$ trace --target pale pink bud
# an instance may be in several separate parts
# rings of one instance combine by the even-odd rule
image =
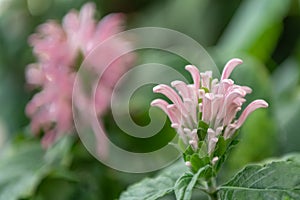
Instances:
[[[185,165],[190,168],[191,166],[192,168],[192,165],[190,161],[186,161],[188,162],[185,162]]]
[[[236,124],[229,124],[226,128],[224,132],[224,138],[225,140],[231,138],[229,137],[233,137],[232,136],[235,132],[237,128],[236,129]]]
[[[211,162],[212,162],[213,166],[219,159],[218,157],[214,157]]]
[[[194,140],[190,140],[189,143],[192,147],[195,152],[198,148],[198,141]]]
[[[208,142],[208,153],[210,156],[213,152],[215,148],[217,141],[218,143],[218,138],[214,137],[215,138],[211,138]]]
[[[218,141],[217,135],[216,131],[212,130],[214,129],[208,128],[207,132],[208,148],[208,154],[212,154],[215,148],[216,144]]]

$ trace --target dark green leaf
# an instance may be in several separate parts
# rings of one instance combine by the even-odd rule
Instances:
[[[291,159],[286,161],[274,162],[268,164],[262,165],[252,165],[248,166],[240,172],[226,184],[220,187],[219,195],[222,200],[243,199],[245,200],[250,199],[262,200],[269,199],[279,200],[284,199],[294,199],[292,200],[300,199],[300,163]]]
[[[191,157],[194,153],[194,151],[190,145],[185,149],[185,150],[183,154],[183,158],[185,162],[188,161],[192,160],[191,159]]]
[[[209,128],[209,125],[203,121],[201,119],[198,124],[198,127],[203,129],[206,130]]]
[[[200,140],[201,141],[202,141],[206,138],[207,132],[208,126],[209,128],[208,123],[207,125],[204,121],[200,120],[198,124],[198,129],[197,133]]]
[[[226,152],[227,148],[227,143],[224,138],[225,137],[221,136],[218,138],[218,141],[216,145],[216,149],[214,153],[214,155],[219,157],[221,156]]]
[[[177,200],[190,200],[192,196],[192,191],[198,180],[206,170],[209,167],[204,167],[200,169],[199,169],[197,173],[193,175],[188,173],[185,174],[177,180],[174,188],[176,197]]]
[[[194,154],[190,157],[190,161],[192,166],[193,173],[194,171],[195,173],[200,169],[210,163],[210,158],[208,157],[199,158],[199,155],[195,153],[196,154]]]
[[[179,163],[174,166],[170,167],[166,169],[156,177],[154,178],[147,178],[138,183],[131,186],[124,192],[120,195],[120,200],[154,200],[164,196],[172,192],[173,192],[175,183],[180,176],[187,170],[186,166],[184,166],[182,161],[179,162]]]

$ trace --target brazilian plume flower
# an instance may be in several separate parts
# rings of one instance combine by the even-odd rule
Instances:
[[[256,109],[268,107],[268,103],[263,100],[256,100],[250,103],[236,120],[236,116],[245,101],[245,96],[252,92],[251,88],[235,84],[233,80],[229,79],[230,74],[236,66],[242,63],[242,60],[235,58],[229,61],[225,66],[221,76],[220,80],[212,78],[212,71],[207,71],[201,74],[196,66],[188,65],[184,68],[191,74],[193,80],[193,84],[187,84],[181,81],[174,81],[171,83],[172,87],[162,84],[156,86],[152,89],[156,93],[160,93],[167,97],[172,103],[170,104],[166,101],[162,99],[155,99],[150,105],[161,108],[168,116],[171,122],[171,126],[176,130],[184,144],[191,147],[194,152],[205,152],[211,159],[211,163],[217,162],[219,155],[215,155],[216,146],[221,137],[226,141],[232,139],[237,130],[242,126],[248,116]],[[186,161],[187,166],[191,166],[191,161]]]
[[[94,53],[94,57],[87,56],[101,43],[110,37],[124,30],[124,15],[118,13],[109,15],[105,17],[98,23],[94,18],[96,9],[94,3],[88,3],[83,6],[79,12],[74,10],[70,11],[63,19],[61,24],[55,21],[49,21],[44,24],[40,25],[36,33],[30,36],[29,42],[33,49],[33,53],[37,59],[36,63],[28,65],[26,72],[26,77],[27,81],[31,87],[41,89],[27,105],[26,110],[27,115],[31,118],[31,128],[34,133],[44,132],[42,143],[43,147],[48,147],[59,138],[60,135],[72,132],[74,127],[72,112],[72,91],[77,70],[78,61],[83,55],[83,59],[87,58],[89,62],[93,64],[95,73],[100,73],[105,70],[101,63],[108,59],[113,58],[125,49],[130,49],[131,44],[125,40],[119,40],[107,48],[103,48]],[[133,60],[133,56],[129,54],[114,61],[105,72],[100,81],[97,90],[95,100],[95,108],[98,115],[103,115],[108,107],[113,87],[122,74],[131,66]]]

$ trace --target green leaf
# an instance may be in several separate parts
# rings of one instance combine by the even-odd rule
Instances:
[[[183,141],[183,140],[179,138],[178,141],[178,145],[179,149],[183,152],[185,152],[187,147],[185,146],[187,146]]]
[[[75,182],[71,182],[65,179],[57,178],[52,178],[48,177],[43,180],[41,184],[39,185],[38,190],[32,198],[31,200],[54,200],[52,199],[58,200],[79,199],[78,188],[74,187],[76,186]],[[77,191],[77,196],[76,194]]]
[[[206,130],[209,128],[209,125],[203,121],[201,119],[198,124],[198,127],[203,129]]]
[[[190,145],[185,149],[184,153],[184,157],[187,157],[192,155],[193,153],[194,155],[194,151]]]
[[[297,159],[293,158],[285,161],[275,162],[270,163],[263,165],[252,165],[248,166],[241,171],[233,178],[229,182],[224,185],[220,187],[219,193],[220,199],[224,200],[241,199],[254,199],[259,200],[272,199],[276,200],[277,199],[300,199],[300,164]]]
[[[180,176],[184,173],[186,172],[187,168],[183,164],[181,160],[179,163],[164,170],[156,177],[154,178],[147,178],[138,183],[131,186],[124,192],[120,195],[120,200],[155,200],[168,194],[172,192],[173,192],[175,183]]]
[[[227,145],[228,145],[223,136],[220,136],[218,139],[217,146],[216,144],[216,149],[214,153],[214,155],[219,157],[223,155],[226,151],[227,149]]]
[[[54,144],[54,145],[49,148],[45,154],[45,159],[49,164],[56,165],[64,165],[68,166],[71,160],[70,154],[69,153],[72,146],[74,142],[74,138],[73,135],[66,135],[66,136],[59,138],[61,139]]]
[[[197,133],[200,140],[201,141],[205,139],[207,134],[207,130],[209,127],[210,126],[203,121],[201,119],[198,124],[198,129]],[[199,118],[201,118],[200,116]]]
[[[177,200],[190,200],[192,196],[192,191],[198,180],[206,170],[208,168],[207,166],[200,169],[199,169],[197,173],[193,175],[189,173],[186,173],[182,176],[176,181],[174,189],[175,191],[175,195]]]
[[[73,174],[61,165],[64,159],[67,155],[71,142],[70,138],[64,138],[46,152],[42,149],[39,141],[21,137],[16,137],[13,142],[5,147],[0,154],[0,200],[14,200],[33,197],[39,189],[40,184],[46,177],[63,180],[62,181],[75,183],[77,180]]]
[[[199,154],[196,153],[194,154],[190,157],[190,161],[192,166],[193,173],[194,172],[196,173],[197,171],[205,166],[210,163],[210,158],[206,156],[207,157],[203,157],[201,158],[200,159]]]
[[[186,173],[178,179],[175,184],[174,189],[175,195],[177,200],[178,199],[183,199],[183,197],[184,197],[187,186],[189,184],[193,177],[193,174],[189,173]]]
[[[38,184],[45,175],[49,170],[49,168],[43,167],[43,151],[38,143],[28,142],[23,142],[16,145],[10,146],[3,151],[0,157],[0,200],[14,200],[32,195],[34,191]]]

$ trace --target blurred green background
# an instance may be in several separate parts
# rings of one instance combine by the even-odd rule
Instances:
[[[244,64],[232,73],[232,77],[237,83],[252,87],[254,92],[247,98],[248,102],[254,99],[263,98],[269,102],[271,108],[257,111],[250,116],[243,127],[240,136],[241,142],[233,151],[221,175],[220,181],[224,181],[233,173],[248,163],[257,162],[270,157],[280,156],[287,153],[300,151],[300,0],[236,0],[228,1],[216,0],[212,1],[204,0],[101,0],[96,1],[99,17],[112,12],[123,12],[127,14],[127,29],[148,26],[157,26],[177,30],[193,38],[206,48],[221,70],[226,62],[233,57],[238,57],[244,60]],[[35,31],[36,27],[48,19],[60,20],[72,8],[79,9],[87,0],[0,0],[0,168],[0,200],[27,199],[89,199],[115,199],[128,185],[155,173],[143,174],[126,174],[108,168],[92,157],[75,136],[64,137],[52,148],[47,151],[41,149],[38,138],[33,137],[28,128],[29,120],[24,113],[24,108],[34,93],[27,88],[24,76],[25,66],[35,60],[27,41],[28,36]],[[123,135],[114,125],[112,117],[108,112],[105,121],[113,139],[128,149],[139,151],[149,151],[164,145],[174,133],[167,124],[160,137],[154,137],[136,146],[137,140]],[[149,120],[148,115],[149,103],[154,97],[150,87],[145,87],[136,98],[132,114],[135,121],[140,124],[147,124]],[[173,56],[163,56],[159,52],[138,52],[138,63],[144,63],[150,61],[178,68],[188,63]]]

